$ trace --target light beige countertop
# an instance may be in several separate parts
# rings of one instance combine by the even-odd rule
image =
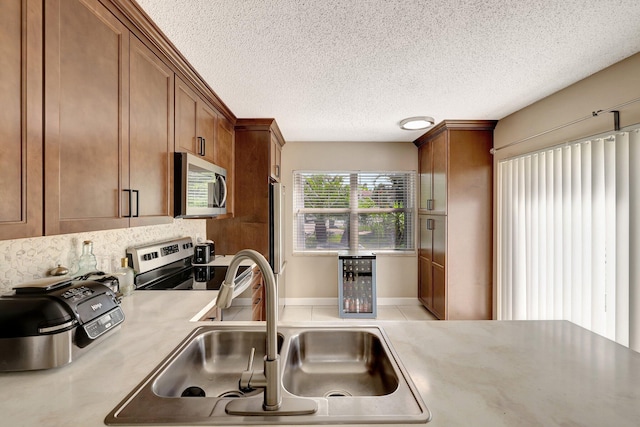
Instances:
[[[494,321],[366,321],[362,324],[382,326],[433,416],[430,426],[637,426],[640,419],[640,354],[632,351],[565,321],[498,322]],[[120,330],[68,365],[51,370],[15,373],[0,373],[0,426],[102,426],[105,417],[193,328],[206,322],[195,323],[188,321],[216,295],[214,291],[137,291],[122,301],[126,319]]]

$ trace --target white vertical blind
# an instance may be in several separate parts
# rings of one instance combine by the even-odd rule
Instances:
[[[627,132],[619,132],[609,136],[572,143],[500,162],[498,169],[498,265],[499,319],[566,319],[640,352],[640,218],[640,129]]]

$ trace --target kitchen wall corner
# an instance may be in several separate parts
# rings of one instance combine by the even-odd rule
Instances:
[[[0,294],[10,291],[14,285],[39,278],[46,277],[48,271],[59,264],[73,269],[81,250],[82,242],[86,240],[91,240],[98,263],[98,268],[105,270],[111,270],[116,267],[119,259],[123,257],[128,247],[135,246],[171,239],[176,237],[189,236],[193,238],[194,242],[199,238],[206,238],[206,219],[175,219],[169,224],[70,234],[0,241]]]

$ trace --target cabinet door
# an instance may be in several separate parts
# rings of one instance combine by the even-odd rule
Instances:
[[[189,88],[179,77],[175,77],[175,150],[181,152],[185,151],[194,154],[198,154],[201,150],[197,136],[197,122],[198,98],[194,91]]]
[[[419,258],[419,265],[418,278],[419,282],[418,293],[419,298],[426,307],[431,311],[433,307],[433,276],[432,272],[433,256],[433,232],[434,222],[431,216],[424,215],[419,215],[419,248],[418,252]]]
[[[0,149],[0,232],[0,239],[22,238],[42,235],[43,230],[42,211],[42,58],[42,4],[36,2],[28,3],[23,0],[2,0],[0,5],[0,56],[3,62],[0,68]],[[23,110],[26,114],[24,123],[22,119]]]
[[[447,218],[444,216],[434,216],[429,217],[433,219],[433,249],[432,270],[433,312],[438,318],[442,319],[446,318],[446,251],[447,223],[446,225]]]
[[[419,148],[419,170],[420,186],[419,209],[426,210],[432,209],[432,185],[433,167],[432,163],[433,157],[433,145],[430,140]]]
[[[54,234],[127,227],[130,221],[125,217],[129,212],[122,185],[128,182],[128,168],[123,168],[128,162],[129,30],[97,0],[50,0],[45,3],[45,35],[44,39],[45,67],[45,234]]]
[[[222,116],[218,116],[217,121],[217,127],[215,139],[214,163],[227,170],[227,217],[232,216],[234,211],[234,156],[235,152],[234,139],[234,129],[230,122]]]
[[[271,134],[270,155],[270,174],[271,178],[280,183],[281,175],[281,147],[275,135]]]
[[[420,255],[419,260],[419,280],[418,295],[419,299],[428,309],[432,309],[433,305],[433,296],[432,273],[432,265],[430,261]]]
[[[200,150],[199,154],[207,160],[213,163],[215,155],[214,151],[215,147],[214,148],[217,115],[215,111],[201,100],[198,101],[197,118],[197,134],[200,139]]]
[[[446,217],[435,215],[430,217],[433,222],[433,227],[432,231],[433,235],[433,256],[432,258],[433,262],[444,268],[446,266],[445,262],[446,254]]]
[[[433,212],[442,213],[446,213],[447,205],[447,197],[448,149],[447,132],[443,132],[431,141],[432,147],[432,186]]]
[[[172,210],[171,183],[172,177],[171,164],[171,155],[173,151],[173,118],[174,74],[155,54],[140,41],[132,35],[130,46],[130,177],[129,188],[137,192],[132,199],[136,201],[136,208],[130,222],[132,226],[165,223],[172,222]]]
[[[441,320],[447,319],[446,304],[446,278],[445,269],[433,263],[431,272],[432,276],[432,288],[433,292],[432,299],[432,305],[431,310],[436,317]]]

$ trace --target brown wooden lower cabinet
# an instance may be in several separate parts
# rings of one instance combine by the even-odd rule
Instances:
[[[437,318],[441,319],[446,318],[446,312],[447,292],[444,266],[440,266],[434,263],[432,265],[432,287],[433,296],[432,311]]]

